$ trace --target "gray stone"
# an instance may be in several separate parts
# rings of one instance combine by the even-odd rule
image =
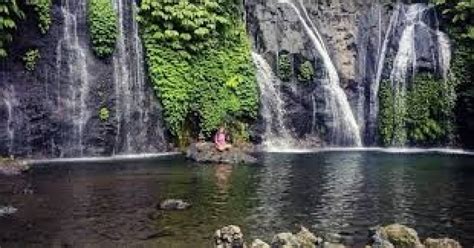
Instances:
[[[280,233],[274,236],[273,240],[272,241],[272,248],[296,248],[300,247],[300,244],[297,237],[293,234],[288,232],[284,233]]]
[[[437,239],[427,238],[424,243],[425,247],[426,248],[462,248],[462,246],[455,240],[447,238]]]
[[[191,204],[180,199],[167,199],[163,201],[160,204],[159,208],[163,210],[184,210],[192,206],[191,205]]]
[[[322,238],[318,237],[312,233],[306,228],[302,226],[299,232],[296,234],[295,235],[301,247],[308,248],[316,248],[316,246],[322,243]]]
[[[240,227],[233,225],[227,225],[229,226],[225,226],[220,229],[216,230],[214,236],[214,244],[213,244],[215,248],[244,248],[245,246],[244,241],[243,234],[241,231]]]
[[[414,229],[398,224],[394,224],[383,227],[376,228],[372,237],[373,241],[372,247],[382,248],[388,248],[392,245],[396,248],[419,248],[424,247],[421,243],[417,233]]]
[[[270,245],[259,239],[256,239],[251,243],[250,248],[271,248]]]

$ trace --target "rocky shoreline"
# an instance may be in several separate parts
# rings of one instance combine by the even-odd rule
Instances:
[[[257,162],[257,159],[249,154],[254,150],[252,146],[246,147],[233,147],[226,151],[221,152],[216,149],[214,144],[209,142],[198,142],[190,145],[186,152],[186,158],[199,163],[213,163],[236,164],[253,164]]]
[[[11,158],[0,158],[0,175],[13,176],[19,175],[29,170],[29,167],[25,162]]]
[[[321,237],[302,226],[298,232],[294,233],[286,232],[276,234],[270,243],[257,239],[247,243],[242,232],[240,227],[233,225],[223,227],[215,232],[213,238],[213,247],[216,248],[341,248],[352,247],[344,245],[341,240],[336,237],[338,235],[326,235],[326,237]],[[375,227],[369,230],[368,240],[365,248],[461,248],[460,243],[455,240],[448,238],[435,239],[433,238],[428,238],[422,242],[415,230],[406,226],[398,224],[394,224],[382,227]]]

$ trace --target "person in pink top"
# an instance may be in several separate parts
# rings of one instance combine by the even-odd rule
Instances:
[[[226,139],[226,135],[224,127],[220,127],[215,135],[214,140],[214,142],[216,149],[222,152],[223,151],[230,149],[232,146],[231,144],[227,144]]]

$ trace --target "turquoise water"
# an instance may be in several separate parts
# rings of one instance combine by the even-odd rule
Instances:
[[[137,160],[64,163],[58,162],[37,166],[27,174],[17,178],[0,177],[0,206],[14,206],[18,211],[0,218],[0,247],[58,246],[91,247],[208,247],[214,230],[226,224],[240,225],[248,239],[256,237],[269,241],[276,232],[289,231],[301,224],[318,233],[340,233],[348,245],[357,246],[365,242],[368,228],[378,224],[401,223],[416,228],[422,238],[449,236],[459,240],[467,247],[474,246],[474,157],[460,154],[418,153],[389,153],[377,151],[348,151],[284,154],[260,154],[260,164],[252,166],[208,165],[202,166],[186,161],[182,157],[152,158]],[[165,198],[181,198],[194,204],[190,210],[176,212],[164,212],[156,209],[156,205]]]

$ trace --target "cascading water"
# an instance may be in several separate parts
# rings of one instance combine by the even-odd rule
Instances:
[[[4,124],[5,133],[6,133],[8,141],[8,154],[13,154],[13,150],[15,138],[14,115],[14,109],[18,104],[16,97],[15,90],[13,86],[11,86],[9,90],[4,90],[2,95],[4,107],[6,111],[6,118]]]
[[[285,123],[285,109],[280,90],[281,81],[274,75],[271,67],[261,55],[256,53],[252,53],[252,57],[257,69],[257,79],[260,90],[261,112],[265,126],[265,133],[263,137],[265,149],[270,150],[277,150],[293,148],[296,146],[296,141],[292,136]]]
[[[122,0],[113,0],[114,6],[117,12],[118,18],[118,30],[119,36],[117,42],[117,49],[113,58],[114,72],[114,80],[116,95],[116,119],[118,124],[115,145],[114,153],[124,153],[128,154],[132,153],[149,152],[158,151],[152,147],[157,143],[164,144],[164,135],[159,124],[160,120],[151,117],[152,112],[159,112],[151,107],[158,104],[153,97],[153,91],[146,91],[146,81],[144,75],[143,49],[139,35],[138,24],[135,17],[137,8],[134,1]]]
[[[58,41],[56,50],[57,54],[56,63],[58,87],[58,112],[66,119],[65,123],[72,123],[73,137],[63,132],[62,136],[68,137],[64,146],[61,156],[83,156],[85,147],[83,142],[84,132],[87,123],[90,117],[90,112],[87,106],[90,88],[89,81],[89,75],[87,62],[87,42],[83,37],[79,37],[78,32],[79,26],[85,25],[86,21],[86,16],[87,0],[63,0],[61,4],[61,13],[64,21],[61,39]],[[70,84],[67,88],[63,89],[61,83],[61,77],[65,77],[71,82],[75,82],[75,84]]]
[[[296,13],[300,21],[318,53],[321,57],[328,76],[327,81],[323,86],[327,91],[325,102],[327,107],[327,111],[330,112],[333,118],[333,124],[329,127],[331,144],[340,145],[347,145],[360,146],[362,145],[359,128],[353,114],[346,96],[339,84],[340,83],[337,71],[331,59],[321,36],[318,30],[312,22],[304,6],[301,2],[295,3],[291,0],[279,0],[280,3],[289,5]]]

